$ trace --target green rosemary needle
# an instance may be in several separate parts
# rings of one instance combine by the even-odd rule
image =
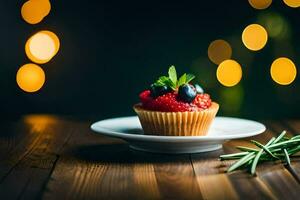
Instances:
[[[252,152],[248,154],[243,157],[231,166],[227,171],[228,172],[229,172],[233,171],[246,163],[255,157],[255,153],[253,152]]]
[[[265,146],[258,142],[254,140],[251,140],[251,142],[255,144],[257,146],[261,148],[272,157],[277,159],[279,158],[275,156],[267,147],[267,145]]]
[[[290,158],[288,153],[286,149],[283,149],[285,156],[286,161],[289,166],[290,164]]]
[[[242,151],[247,152],[249,151],[254,152],[258,152],[259,150],[254,148],[239,146],[236,147],[236,148]]]
[[[280,160],[290,166],[291,160],[291,156],[298,156],[293,154],[300,152],[300,135],[297,135],[290,138],[286,136],[286,131],[282,131],[282,132],[279,136],[275,138],[271,138],[265,145],[255,140],[250,141],[259,148],[254,148],[242,146],[235,147],[242,152],[223,155],[219,156],[221,160],[238,160],[228,168],[227,172],[231,172],[239,168],[244,168],[250,166],[250,174],[255,174],[256,168],[259,163],[265,161],[273,161]]]
[[[258,163],[259,159],[261,156],[264,150],[265,149],[261,149],[256,155],[252,164],[251,169],[251,174],[255,174],[256,167]],[[278,139],[273,138],[264,146],[267,147],[277,140]]]

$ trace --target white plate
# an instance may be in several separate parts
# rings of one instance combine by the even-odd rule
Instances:
[[[183,153],[198,153],[216,150],[222,148],[222,144],[226,141],[232,139],[243,138],[257,135],[265,131],[266,129],[264,125],[258,122],[250,120],[226,117],[216,117],[213,122],[207,136],[166,136],[144,135],[138,118],[136,115],[131,117],[125,117],[102,120],[91,125],[92,130],[103,135],[119,138],[127,141],[132,149],[158,153],[170,153],[174,154]]]

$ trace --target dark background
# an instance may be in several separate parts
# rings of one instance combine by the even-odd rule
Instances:
[[[190,72],[198,76],[197,80],[221,106],[220,115],[241,116],[255,119],[268,118],[299,118],[300,87],[298,78],[289,86],[281,86],[272,81],[269,72],[270,65],[274,59],[280,56],[286,56],[293,60],[295,64],[299,64],[299,35],[300,31],[299,10],[288,7],[280,0],[274,0],[271,6],[265,10],[257,10],[252,8],[246,0],[222,1],[163,1],[157,2],[151,1],[65,1],[55,0],[51,1],[52,9],[49,15],[40,23],[36,25],[27,24],[20,16],[20,9],[24,1],[5,0],[0,2],[1,36],[0,61],[0,79],[1,95],[0,102],[1,118],[18,117],[24,114],[33,113],[50,113],[80,116],[95,116],[100,119],[110,117],[134,114],[131,106],[138,101],[138,94],[160,75],[167,72],[168,67],[172,64],[176,66],[179,73]],[[34,33],[43,29],[55,32],[60,39],[61,47],[58,54],[48,63],[41,65],[46,74],[46,82],[43,88],[36,93],[25,93],[17,85],[15,80],[16,72],[20,66],[31,61],[25,55],[24,46],[27,39]],[[243,79],[238,85],[231,88],[227,88],[219,84],[216,78],[215,73],[217,66],[208,60],[207,48],[211,41],[219,38],[227,40],[233,48],[233,56],[243,67]],[[286,34],[279,38],[270,38],[265,48],[257,52],[252,52],[245,48],[240,40],[242,31],[248,24],[259,22],[271,15],[279,16],[285,23]]]

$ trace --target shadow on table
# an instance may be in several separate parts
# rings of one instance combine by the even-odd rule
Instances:
[[[90,162],[105,163],[161,163],[165,162],[176,163],[180,162],[181,163],[190,163],[191,157],[195,160],[202,159],[217,159],[219,155],[223,153],[223,150],[219,150],[200,154],[179,154],[175,155],[171,154],[163,154],[143,152],[130,149],[128,144],[103,144],[99,145],[86,145],[78,146],[72,149],[68,154],[78,159]]]

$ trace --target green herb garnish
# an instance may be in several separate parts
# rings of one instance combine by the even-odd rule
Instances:
[[[169,78],[175,86],[176,84],[177,86],[177,74],[176,70],[174,66],[172,66],[168,69],[170,70],[168,72]]]
[[[186,84],[193,80],[196,77],[192,74],[186,74],[186,73],[179,77],[179,79],[177,78],[177,74],[176,70],[174,66],[171,66],[168,71],[168,78],[167,76],[163,76],[159,77],[159,79],[153,84],[156,86],[166,86],[172,89],[172,90],[176,90],[179,86]]]
[[[291,162],[290,158],[296,153],[300,151],[300,135],[295,136],[290,138],[285,136],[286,132],[287,131],[283,131],[277,138],[272,138],[264,145],[257,141],[251,139],[251,143],[255,144],[259,148],[253,148],[241,146],[235,147],[243,152],[224,155],[220,155],[220,160],[240,159],[228,168],[227,172],[231,172],[237,169],[244,168],[249,168],[251,174],[255,174],[256,166],[257,168],[258,163],[265,161],[273,161],[280,160],[289,166]]]

